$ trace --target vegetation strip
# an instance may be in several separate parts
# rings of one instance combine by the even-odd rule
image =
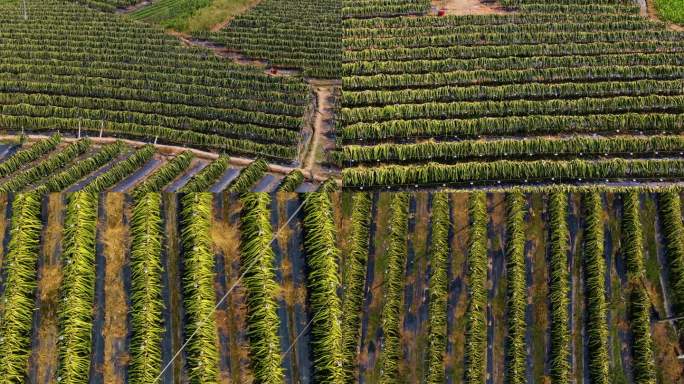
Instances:
[[[336,237],[332,203],[328,194],[317,192],[312,192],[304,195],[304,247],[307,257],[308,274],[307,279],[312,320],[311,329],[311,341],[314,381],[318,383],[328,383],[343,384],[345,379],[344,366],[344,351],[342,323],[343,318],[341,301],[338,295],[339,282],[339,250],[336,244]]]
[[[212,249],[211,229],[212,213],[212,193],[190,193],[181,196],[182,212],[182,228],[181,235],[185,268],[183,280],[184,298],[184,306],[187,318],[185,329],[185,338],[195,335],[188,343],[186,348],[189,383],[194,384],[207,384],[218,383],[219,379],[218,374],[219,370],[218,337],[215,319],[216,294],[214,288],[215,275],[214,268],[215,261]]]
[[[643,233],[640,218],[640,197],[638,191],[633,191],[622,194],[623,209],[622,214],[622,251],[626,266],[628,279],[630,328],[632,333],[632,341],[631,350],[633,359],[632,370],[635,384],[656,384],[656,370],[654,358],[654,344],[651,334],[651,302],[644,283],[645,275],[643,251]]]
[[[231,182],[226,191],[233,193],[241,193],[248,192],[257,181],[262,178],[268,169],[268,165],[264,159],[257,159],[244,168],[236,178]]]
[[[61,288],[61,304],[58,310],[60,334],[58,343],[60,359],[58,374],[58,382],[67,384],[86,383],[89,378],[92,348],[93,309],[94,303],[96,271],[96,235],[98,204],[98,196],[94,193],[81,191],[68,195],[67,200],[62,257],[63,263],[63,276]]]
[[[31,342],[35,296],[34,292],[37,286],[37,265],[42,224],[40,215],[41,209],[41,199],[39,195],[32,193],[16,194],[12,207],[12,214],[8,250],[4,260],[4,289],[1,298],[3,304],[0,313],[0,376],[3,382],[10,383],[19,383],[25,380],[29,357],[31,352]]]
[[[281,182],[277,189],[277,192],[295,192],[297,188],[301,185],[304,180],[304,175],[300,170],[296,169],[286,175]]]
[[[15,192],[23,189],[30,184],[33,183],[63,167],[88,150],[91,145],[90,139],[82,139],[74,143],[55,153],[22,172],[12,176],[0,184],[0,192]]]
[[[207,191],[225,171],[229,165],[229,158],[221,156],[204,168],[198,173],[186,184],[180,190],[181,193],[190,193]]]
[[[507,300],[506,304],[507,324],[508,329],[506,351],[506,370],[505,379],[507,384],[522,384],[527,382],[526,367],[527,359],[526,330],[527,287],[525,257],[525,196],[520,192],[510,192],[506,197],[507,220],[506,224],[507,232],[506,255],[507,287]]]
[[[132,334],[130,351],[131,357],[129,372],[129,379],[132,384],[153,383],[160,372],[162,355],[161,346],[164,332],[163,315],[162,281],[161,280],[163,267],[161,263],[163,233],[161,211],[161,196],[157,193],[138,194],[134,199],[131,222],[131,297],[131,314]]]
[[[343,343],[345,384],[356,384],[358,367],[357,358],[359,352],[361,332],[361,322],[363,314],[363,307],[370,241],[370,236],[372,197],[369,193],[355,193],[352,198],[352,217],[351,222],[350,249],[345,264],[343,278],[343,285],[344,289],[342,305],[342,335]]]
[[[487,249],[487,219],[486,194],[482,192],[474,192],[469,195],[469,205],[470,227],[467,265],[468,271],[467,275],[468,281],[469,300],[466,316],[466,340],[464,356],[465,360],[465,384],[480,384],[485,382],[487,336],[487,304],[488,300],[487,283],[488,266]]]
[[[0,163],[0,177],[5,177],[14,172],[24,165],[37,159],[41,156],[55,149],[61,141],[61,137],[58,133],[49,138],[41,140],[26,148],[22,148],[10,157]]]
[[[172,159],[158,169],[149,177],[133,189],[132,195],[135,197],[147,194],[153,192],[161,192],[163,188],[188,168],[195,155],[190,151],[186,151]]]
[[[550,234],[549,245],[549,294],[550,316],[550,355],[549,368],[552,384],[565,384],[569,382],[570,365],[569,360],[570,353],[569,314],[569,301],[570,285],[568,267],[568,258],[570,235],[567,219],[568,213],[568,201],[567,192],[562,191],[551,193],[548,198],[549,222]]]
[[[73,164],[61,172],[51,176],[46,182],[35,189],[35,192],[43,194],[54,192],[60,192],[88,174],[96,170],[118,156],[124,150],[125,146],[120,140],[115,143],[107,145],[103,147],[93,156]]]
[[[104,173],[93,180],[84,187],[84,191],[98,193],[103,191],[113,186],[125,178],[139,168],[154,156],[155,150],[154,145],[145,145],[128,158],[116,164]]]
[[[247,320],[251,369],[255,382],[269,384],[282,383],[284,379],[279,334],[280,320],[278,316],[278,303],[279,287],[276,281],[275,268],[275,254],[271,246],[273,235],[270,219],[270,210],[271,198],[269,194],[263,193],[249,193],[241,196],[242,208],[240,229],[241,233],[240,250],[242,270],[244,275],[243,282],[247,292]]]
[[[604,251],[604,233],[602,217],[603,211],[601,197],[598,192],[583,193],[584,225],[584,236],[583,257],[586,309],[586,321],[585,325],[588,349],[588,364],[589,376],[592,383],[605,384],[610,383],[609,369],[607,315],[606,293],[605,282],[606,269]]]
[[[382,346],[380,361],[381,366],[380,383],[385,384],[394,383],[399,380],[399,366],[402,356],[400,341],[401,333],[401,319],[403,310],[404,274],[407,255],[408,217],[410,195],[405,193],[398,193],[393,196],[391,202],[391,210],[389,243],[386,255],[387,261],[387,268],[385,274],[385,301],[382,308],[381,321],[383,334],[382,339]]]
[[[679,192],[675,189],[671,189],[658,194],[658,208],[659,212],[660,228],[663,238],[663,242],[665,255],[669,269],[668,271],[669,299],[673,314],[680,314],[684,313],[684,227],[682,223],[681,202]],[[677,322],[677,328],[684,329],[684,320]]]
[[[426,382],[430,384],[444,383],[446,379],[446,372],[444,361],[447,349],[448,333],[447,327],[448,287],[448,266],[450,250],[449,241],[449,234],[451,225],[450,216],[449,194],[439,193],[432,196],[432,206],[430,256],[430,276],[428,293],[429,297],[428,319],[429,323]]]

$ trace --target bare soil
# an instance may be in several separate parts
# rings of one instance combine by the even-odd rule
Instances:
[[[117,10],[117,13],[121,14],[125,14],[132,13],[150,4],[154,1],[150,0],[144,0],[140,2],[121,9]]]
[[[477,15],[500,14],[507,13],[503,7],[494,2],[488,2],[486,3],[479,0],[433,0],[432,4],[438,9],[444,9],[446,15]]]
[[[325,154],[335,148],[335,142],[330,137],[332,130],[332,125],[330,121],[332,118],[332,105],[330,101],[333,93],[333,86],[329,85],[314,86],[314,91],[316,95],[316,107],[313,125],[313,130],[311,139],[307,146],[302,167],[305,174],[313,175],[320,172],[320,159],[325,157]]]
[[[104,243],[104,250],[106,258],[105,273],[105,309],[104,326],[102,330],[105,342],[104,351],[104,379],[106,383],[125,383],[124,372],[129,360],[126,345],[126,338],[128,333],[127,322],[127,316],[128,308],[126,300],[126,291],[123,285],[123,269],[127,262],[126,252],[128,240],[127,228],[124,224],[124,200],[122,194],[115,193],[106,195],[106,217]]]

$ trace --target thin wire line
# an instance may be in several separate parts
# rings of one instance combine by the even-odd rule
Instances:
[[[212,310],[200,323],[201,324],[207,322],[217,309],[221,305],[237,286],[259,259],[255,258],[239,277],[238,279],[220,299]],[[199,331],[200,327],[197,327],[193,333],[192,333],[164,367],[153,383],[157,383],[169,367],[173,364],[175,360]],[[310,194],[306,194],[305,198],[295,211],[273,236],[268,246],[270,247],[284,228],[290,224],[290,223],[299,212],[309,199]]]
[[[306,332],[312,323],[315,317],[316,316],[312,314],[311,319],[297,336],[293,341],[285,352],[281,354],[281,358],[285,357],[292,349],[301,336]]]

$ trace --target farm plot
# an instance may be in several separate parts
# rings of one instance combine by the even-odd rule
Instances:
[[[262,0],[255,7],[231,20],[225,28],[216,32],[194,33],[194,37],[217,43],[252,59],[266,60],[272,67],[284,69],[295,69],[303,72],[304,76],[313,78],[336,79],[340,77],[342,42],[340,19],[340,2],[332,0]]]
[[[173,192],[239,192],[258,191],[273,192],[277,190],[296,192],[304,183],[304,176],[296,168],[285,175],[273,173],[263,158],[255,160],[242,167],[232,165],[228,156],[213,160],[204,153],[199,156],[190,151],[177,152],[164,147],[158,148],[150,144],[133,146],[122,141],[104,140],[87,138],[65,140],[57,134],[34,142],[7,143],[5,152],[0,160],[0,193],[33,191],[42,194],[82,190],[96,192],[101,191],[128,192],[135,196],[164,191]],[[314,182],[314,188],[319,184]]]
[[[0,368],[7,377],[36,381],[39,371],[47,381],[77,382],[94,381],[148,383],[161,376],[164,381],[298,383],[310,382],[429,383],[485,382],[544,383],[555,381],[626,382],[676,384],[682,379],[682,366],[677,360],[682,324],[667,319],[681,315],[682,227],[681,199],[679,190],[642,191],[634,189],[620,193],[477,193],[281,194],[146,194],[136,195],[79,193],[44,197],[28,192],[2,201],[5,244],[0,312]],[[38,337],[53,334],[57,353],[33,358],[50,346]],[[131,322],[116,317],[129,311]]]
[[[296,159],[310,96],[309,88],[301,79],[270,76],[258,68],[239,65],[217,57],[205,49],[184,47],[175,37],[167,35],[159,28],[126,20],[118,16],[92,10],[72,2],[52,0],[46,2],[28,1],[28,19],[23,19],[18,3],[0,5],[0,33],[2,37],[0,67],[0,128],[10,132],[35,131],[81,132],[112,137],[124,137],[167,144],[179,145],[252,158],[263,157],[273,162],[290,163]]]
[[[339,148],[330,158],[342,168],[343,184],[349,188],[454,188],[524,186],[532,188],[547,184],[618,183],[675,180],[684,176],[678,168],[684,164],[682,134],[684,127],[684,34],[666,29],[664,24],[641,17],[635,4],[615,1],[588,2],[513,0],[502,2],[504,13],[487,15],[364,18],[349,11],[343,23],[344,42],[342,107],[336,132]],[[364,8],[365,2],[347,2],[349,9]],[[383,16],[382,5],[375,4],[378,10],[370,16]],[[659,146],[671,140],[679,143],[667,148]]]

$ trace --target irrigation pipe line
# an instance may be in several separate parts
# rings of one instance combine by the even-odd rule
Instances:
[[[237,286],[259,259],[255,258],[247,267],[237,280],[221,298],[217,303],[212,310],[200,323],[201,324],[208,321],[210,318]],[[158,382],[169,367],[172,366],[175,360],[181,353],[198,332],[200,328],[198,327],[187,339],[165,366],[153,382],[154,383]],[[268,245],[270,247],[280,234],[283,229],[290,224],[290,223],[308,201],[310,194],[307,194],[305,198],[295,211],[273,236]]]

